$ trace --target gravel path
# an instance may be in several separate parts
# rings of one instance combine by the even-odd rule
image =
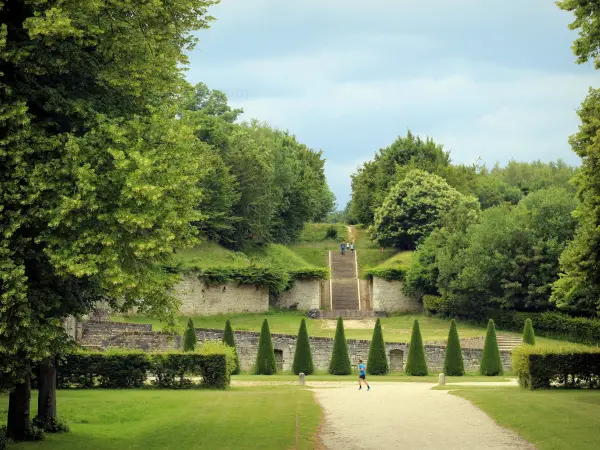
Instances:
[[[431,390],[432,383],[374,383],[371,391],[358,391],[356,385],[344,385],[335,389],[321,389],[314,387],[318,400],[325,412],[325,423],[321,433],[322,442],[327,449],[338,450],[381,449],[456,450],[509,450],[534,449],[534,447],[513,433],[500,427],[484,413],[466,400],[441,390]]]

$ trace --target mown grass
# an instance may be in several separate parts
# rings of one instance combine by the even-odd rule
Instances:
[[[330,241],[334,243],[348,240],[348,229],[347,225],[338,223],[334,224],[324,223],[308,223],[304,225],[299,238],[299,243],[313,243]],[[328,230],[333,227],[336,231],[338,236],[334,239],[328,239],[327,234]]]
[[[210,449],[270,449],[277,450],[295,447],[295,421],[298,414],[300,449],[315,449],[317,429],[321,419],[321,411],[310,391],[297,387],[261,386],[257,387],[234,387],[226,391],[100,390],[58,391],[58,414],[69,423],[71,430],[69,434],[49,435],[43,442],[14,445],[10,449],[71,450],[91,449],[95,450]],[[5,424],[8,404],[8,396],[0,396],[0,422]],[[33,400],[32,409],[37,405]]]
[[[375,382],[417,382],[438,383],[438,374],[433,374],[426,376],[410,376],[400,372],[396,372],[381,376],[368,375],[368,380]],[[232,381],[251,382],[262,382],[266,383],[273,382],[298,382],[298,376],[290,373],[277,374],[275,375],[261,375],[243,374],[232,376]],[[483,376],[473,373],[469,373],[462,377],[446,377],[446,383],[483,382],[509,382],[508,373],[503,376],[497,376],[491,377]],[[356,382],[356,374],[344,376],[331,375],[326,373],[318,373],[306,377],[307,382]]]
[[[467,388],[451,388],[451,393],[457,395],[470,401],[489,415],[500,425],[516,432],[528,441],[534,444],[538,450],[591,450],[599,448],[600,432],[600,391],[582,390],[563,390],[533,391],[512,387],[471,387]]]

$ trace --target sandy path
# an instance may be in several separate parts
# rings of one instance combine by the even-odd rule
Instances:
[[[443,391],[429,390],[434,384],[420,383],[375,383],[371,391],[358,391],[356,386],[345,385],[336,389],[324,389],[314,388],[318,400],[325,412],[325,424],[321,434],[322,441],[327,449],[335,450],[382,449],[481,450],[485,449],[504,450],[534,449],[534,447],[513,433],[500,427],[484,413],[466,400]]]

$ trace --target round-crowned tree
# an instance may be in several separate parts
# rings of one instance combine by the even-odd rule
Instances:
[[[376,322],[371,343],[367,364],[367,370],[370,375],[382,375],[388,373],[389,369],[386,353],[385,345],[383,337],[380,319],[378,318]]]
[[[189,318],[187,326],[184,337],[184,352],[194,351],[196,344],[197,340],[196,333],[192,318]]]
[[[533,327],[532,322],[530,318],[527,318],[525,322],[523,333],[523,343],[529,345],[535,345],[535,336]]]
[[[259,345],[255,367],[255,374],[260,375],[270,375],[275,374],[277,370],[276,363],[269,325],[267,319],[264,319],[259,340]]]
[[[342,317],[338,317],[335,337],[331,360],[330,362],[329,373],[335,375],[347,375],[351,374],[351,365],[348,351],[347,342],[345,336]]]
[[[238,353],[237,354],[237,349],[235,343],[235,339],[230,320],[228,319],[226,322],[224,331],[223,342],[227,345],[233,348],[235,357],[235,362],[236,366],[232,374],[239,374],[241,370]]]
[[[309,338],[306,325],[306,321],[303,317],[302,319],[299,330],[294,357],[292,368],[293,373],[297,375],[301,373],[308,375],[314,373],[314,368],[310,344]]]
[[[428,375],[428,370],[425,356],[423,343],[418,320],[415,319],[413,326],[406,368],[406,374],[416,376],[424,376]]]
[[[449,331],[444,364],[444,373],[449,376],[460,376],[464,375],[464,366],[461,346],[458,334],[455,320],[452,319]]]
[[[488,323],[486,336],[480,368],[481,375],[492,376],[500,375],[503,373],[503,369],[499,351],[495,329],[494,321],[491,318]]]
[[[374,223],[370,229],[371,236],[382,246],[404,249],[414,249],[419,242],[439,226],[442,216],[449,211],[463,199],[463,195],[453,188],[441,177],[422,170],[413,170],[408,172],[405,178],[392,187],[383,203],[375,212]]]

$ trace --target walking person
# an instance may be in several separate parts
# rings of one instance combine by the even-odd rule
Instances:
[[[352,253],[354,253],[354,243],[351,243],[350,248]]]
[[[346,246],[344,242],[343,241],[340,245],[341,253],[341,255],[344,255],[345,251],[345,248]]]
[[[364,382],[367,387],[367,391],[369,391],[370,387],[367,381],[366,380],[366,366],[360,358],[358,367],[359,371],[359,380],[358,378],[359,386],[359,390],[363,389],[362,388],[362,383]]]

